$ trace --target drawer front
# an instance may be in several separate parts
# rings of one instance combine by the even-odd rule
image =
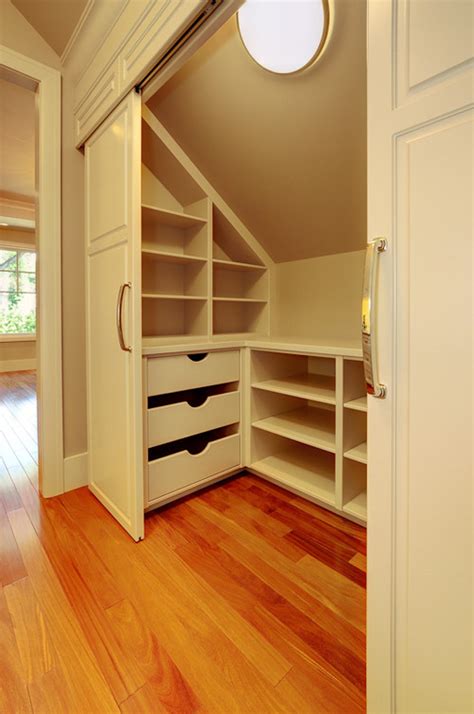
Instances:
[[[154,396],[167,393],[239,380],[240,374],[240,352],[236,351],[209,352],[201,359],[197,359],[198,355],[177,355],[148,359],[148,396]]]
[[[237,391],[210,396],[201,406],[193,407],[186,402],[162,406],[148,411],[148,446],[152,447],[221,427],[240,422],[240,393]]]
[[[221,472],[240,466],[240,434],[234,434],[209,443],[201,454],[192,455],[187,451],[180,452],[148,463],[148,501],[150,502],[203,480]]]

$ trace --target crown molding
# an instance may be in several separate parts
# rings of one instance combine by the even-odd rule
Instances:
[[[72,33],[60,57],[61,64],[64,64],[68,56],[76,42],[87,19],[95,3],[95,0],[88,0],[88,1]]]

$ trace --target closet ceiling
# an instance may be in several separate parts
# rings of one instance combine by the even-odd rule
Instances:
[[[0,78],[0,196],[33,201],[35,192],[35,93],[30,89]]]
[[[290,76],[279,76],[266,72],[250,59],[240,40],[235,18],[231,18],[216,34],[149,102],[150,108],[274,259],[278,262],[363,249],[366,241],[366,8],[364,0],[336,0],[332,34],[325,53],[316,65],[303,73]]]
[[[36,30],[58,55],[62,54],[84,10],[88,4],[89,0],[11,0],[13,5],[22,13],[25,18]]]

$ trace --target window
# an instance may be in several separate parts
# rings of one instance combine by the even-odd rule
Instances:
[[[36,252],[29,250],[24,250],[0,247],[0,340],[2,335],[14,335],[35,334],[36,330]]]

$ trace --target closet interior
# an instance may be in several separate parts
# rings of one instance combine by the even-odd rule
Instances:
[[[361,250],[342,255],[319,255],[318,232],[311,238],[299,234],[303,222],[295,216],[292,233],[287,236],[288,258],[284,243],[279,249],[278,262],[271,256],[271,241],[263,245],[225,198],[234,170],[229,163],[226,186],[215,185],[174,136],[172,119],[182,107],[179,102],[195,98],[177,77],[167,97],[175,91],[183,97],[167,113],[167,127],[161,120],[161,91],[142,107],[142,313],[145,394],[145,508],[150,510],[245,468],[291,491],[358,522],[366,522],[367,404],[358,322],[362,280]],[[333,280],[329,292],[315,297],[312,283],[329,278]],[[295,321],[307,320],[307,328],[296,333],[286,324],[293,314]],[[292,253],[303,242],[306,257],[291,261]],[[318,312],[326,312],[324,325],[314,316],[314,301]],[[196,58],[196,83],[205,71]],[[295,175],[293,190],[299,191],[302,175]],[[314,205],[304,205],[299,211],[314,212]],[[204,144],[209,153],[221,147]],[[303,281],[308,281],[308,290],[300,294]],[[258,193],[246,197],[258,204]],[[186,137],[182,122],[177,134]],[[240,185],[246,178],[233,175]]]
[[[367,521],[367,406],[360,333],[360,312],[366,232],[366,190],[365,43],[363,31],[345,39],[342,56],[337,43],[312,67],[296,76],[276,77],[251,62],[242,47],[234,16],[164,84],[140,99],[133,93],[85,145],[89,175],[100,174],[103,198],[99,201],[94,183],[89,185],[89,290],[104,298],[104,310],[90,311],[90,363],[96,366],[89,385],[89,423],[103,424],[104,408],[125,442],[132,429],[135,441],[118,455],[116,439],[103,449],[108,433],[100,436],[100,449],[91,450],[91,489],[137,540],[143,537],[144,513],[245,469],[360,524]],[[117,137],[126,137],[127,126],[133,126],[133,141],[120,175],[116,169],[105,176],[102,157],[116,151]],[[114,368],[97,337],[102,318],[108,346],[118,347],[108,311],[117,305],[122,352],[114,353]],[[135,408],[128,428],[109,402],[118,377],[122,381],[124,409]],[[130,204],[130,214],[141,218],[130,233],[124,254],[124,216],[116,197],[122,189]],[[127,469],[128,492],[116,477],[106,478],[106,469],[118,468],[133,454]],[[103,275],[116,275],[109,288],[111,297],[105,297]],[[116,226],[113,240],[104,205],[110,206],[110,226]],[[346,57],[353,56],[353,73],[347,74]],[[105,374],[118,375],[108,388]]]

